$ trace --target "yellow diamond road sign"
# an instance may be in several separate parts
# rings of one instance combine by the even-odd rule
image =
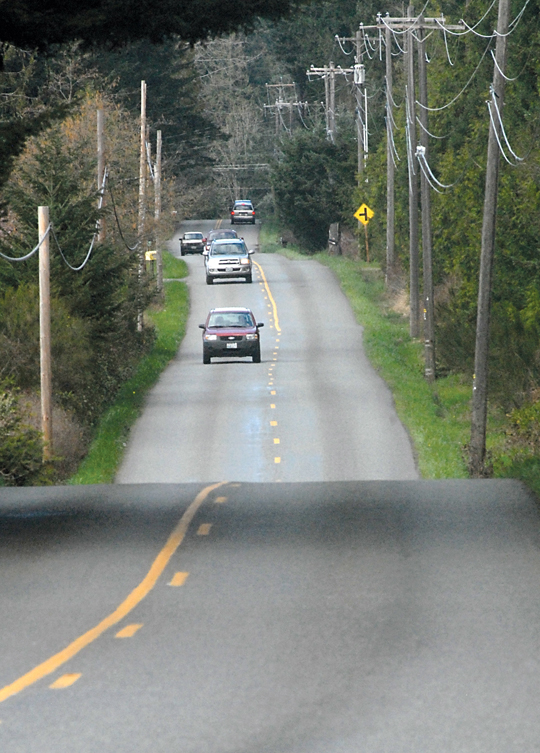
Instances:
[[[364,202],[355,213],[354,217],[362,223],[362,224],[367,225],[374,215],[374,213]]]

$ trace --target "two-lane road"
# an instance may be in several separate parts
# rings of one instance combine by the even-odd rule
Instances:
[[[203,261],[199,255],[188,256],[191,307],[187,333],[176,359],[172,362],[149,397],[145,410],[132,432],[124,460],[116,479],[118,483],[168,482],[204,482],[223,479],[262,482],[285,481],[320,481],[366,479],[417,479],[411,443],[397,417],[390,392],[364,356],[361,330],[339,285],[328,269],[310,260],[291,261],[279,255],[257,253],[253,256],[256,271],[252,285],[239,281],[220,281],[209,287],[205,281]],[[265,325],[261,332],[262,364],[253,364],[250,359],[214,360],[210,366],[202,363],[201,332],[198,328],[212,306],[247,305]],[[258,248],[258,226],[236,227],[250,248]],[[193,223],[189,227],[211,230],[211,223]],[[178,255],[178,243],[175,237],[170,248]]]
[[[179,352],[149,396],[114,485],[0,490],[0,753],[537,753],[540,749],[540,517],[536,500],[518,483],[510,481],[424,481],[417,479],[410,442],[394,411],[391,396],[362,353],[362,332],[330,271],[311,260],[291,261],[276,255],[256,254],[257,272],[255,283],[220,283],[207,287],[201,257],[188,257],[191,310],[186,337]],[[230,360],[203,365],[199,324],[212,306],[248,305],[264,323],[261,364]],[[252,248],[257,242],[257,228],[238,228]]]

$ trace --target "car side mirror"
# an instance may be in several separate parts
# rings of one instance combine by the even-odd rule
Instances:
[[[204,249],[202,253],[202,254],[206,256],[207,254],[208,256],[209,251],[206,249]]]
[[[263,322],[257,323],[256,327],[257,326],[259,328],[264,327],[264,323]]]
[[[250,254],[250,255],[255,253],[255,250],[254,249],[250,249],[249,251],[248,249],[248,254]]]
[[[203,329],[207,329],[206,328],[205,324],[199,324],[199,326],[198,324],[199,328]]]

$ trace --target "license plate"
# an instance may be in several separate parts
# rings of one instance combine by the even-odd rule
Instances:
[[[226,272],[233,272],[234,270],[234,268],[232,267],[227,267],[226,270]]]
[[[237,349],[237,343],[235,342],[231,342],[226,344],[227,348]]]

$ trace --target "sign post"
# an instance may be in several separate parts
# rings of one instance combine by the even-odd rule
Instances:
[[[364,203],[363,203],[354,214],[355,218],[364,225],[365,240],[366,254],[366,260],[369,264],[370,259],[369,256],[369,248],[367,226],[369,222],[374,216],[374,212]]]

